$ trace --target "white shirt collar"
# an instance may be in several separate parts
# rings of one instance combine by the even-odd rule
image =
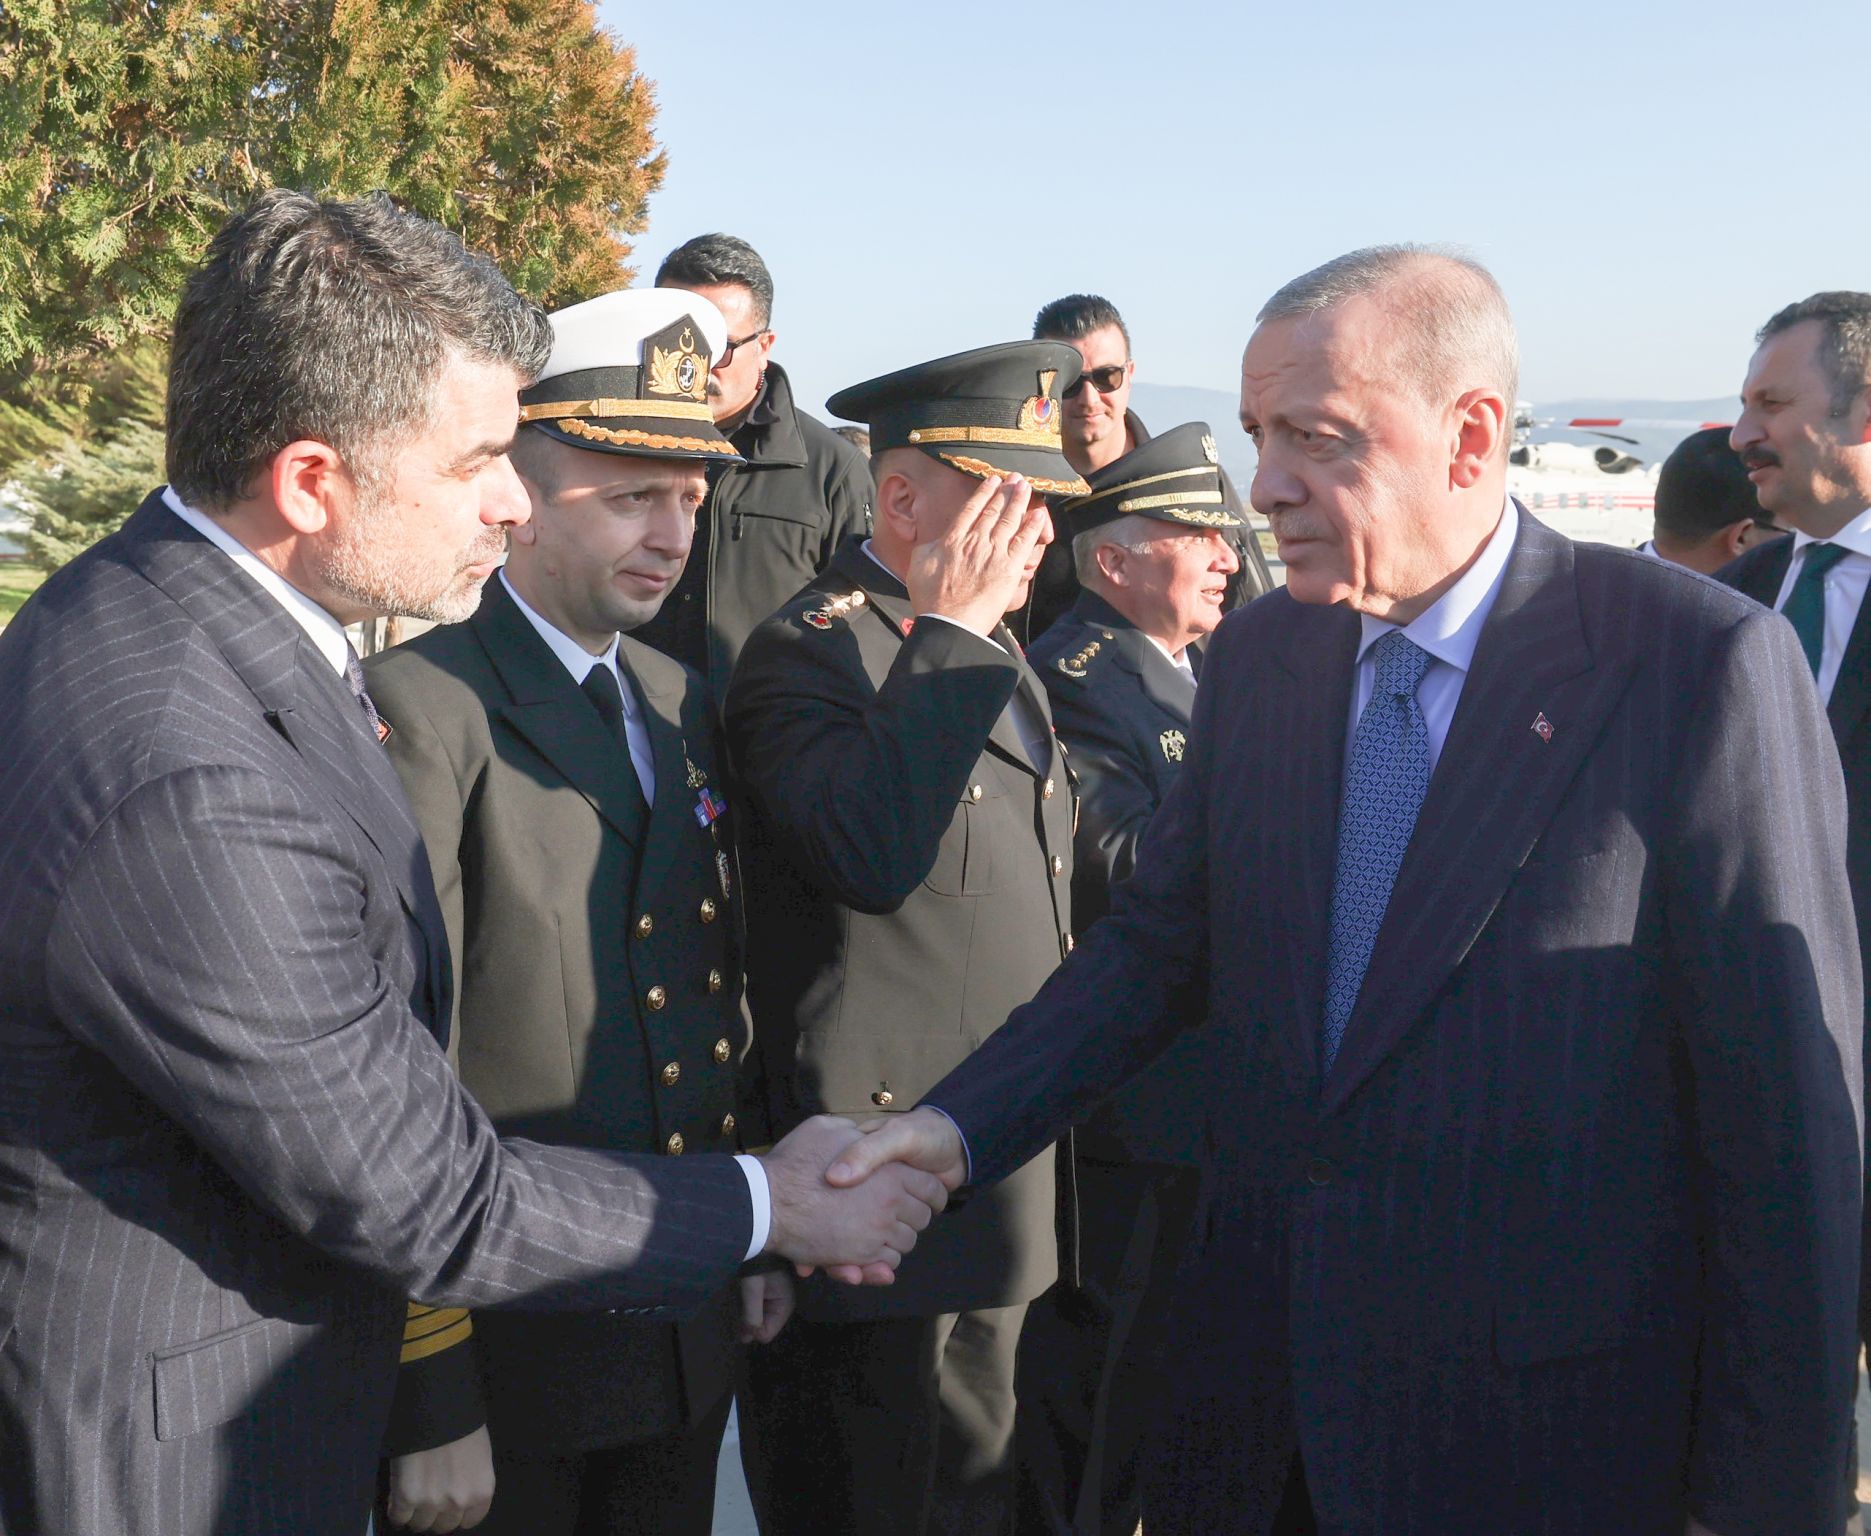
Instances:
[[[614,635],[608,650],[595,656],[535,611],[520,595],[508,579],[503,568],[499,573],[500,582],[521,612],[572,676],[574,682],[582,686],[593,666],[606,663],[616,675],[619,638]],[[624,689],[626,713],[631,708],[629,690]]]
[[[895,574],[876,554],[872,546],[872,541],[868,537],[861,543],[861,550],[874,564],[894,581],[902,583],[903,579]]]
[[[175,515],[232,558],[236,565],[262,587],[298,622],[337,674],[345,673],[352,651],[344,629],[337,619],[279,575],[212,518],[185,504],[171,487],[164,486],[162,501]]]
[[[1795,530],[1790,554],[1797,557],[1806,546],[1816,542],[1832,543],[1855,554],[1871,556],[1871,509],[1867,509],[1854,518],[1827,540],[1821,541],[1802,531]]]
[[[1470,669],[1478,640],[1494,601],[1518,532],[1519,512],[1509,500],[1492,535],[1472,564],[1440,598],[1408,624],[1402,626],[1368,615],[1361,615],[1362,634],[1358,654],[1360,661],[1377,639],[1398,628],[1431,657],[1464,673]]]

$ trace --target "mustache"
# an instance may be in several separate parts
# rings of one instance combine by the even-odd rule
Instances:
[[[1780,456],[1765,448],[1755,447],[1746,450],[1740,455],[1741,461],[1746,469],[1751,470],[1763,467],[1777,466],[1781,464]]]

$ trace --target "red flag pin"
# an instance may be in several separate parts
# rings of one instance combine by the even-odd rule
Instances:
[[[1554,728],[1542,712],[1537,714],[1535,719],[1531,726],[1532,731],[1544,741],[1550,743],[1554,733]]]

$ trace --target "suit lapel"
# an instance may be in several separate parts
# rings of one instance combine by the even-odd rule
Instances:
[[[1826,709],[1841,754],[1871,712],[1871,601],[1861,600]]]
[[[510,698],[500,711],[502,719],[552,766],[627,841],[638,846],[643,836],[643,796],[628,756],[565,668],[509,595],[498,576],[488,583],[482,605],[470,622]]]
[[[1746,595],[1765,606],[1774,607],[1791,560],[1793,539],[1789,536],[1771,542],[1743,555],[1717,575]]]
[[[1583,633],[1571,543],[1522,515],[1519,533],[1390,899],[1363,986],[1324,1093],[1327,1111],[1339,1107],[1410,1029],[1480,934],[1627,687],[1634,663],[1594,659]]]

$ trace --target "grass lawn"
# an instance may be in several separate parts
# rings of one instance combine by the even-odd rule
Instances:
[[[45,580],[45,573],[35,568],[11,562],[0,563],[0,627],[10,620],[30,595]]]

